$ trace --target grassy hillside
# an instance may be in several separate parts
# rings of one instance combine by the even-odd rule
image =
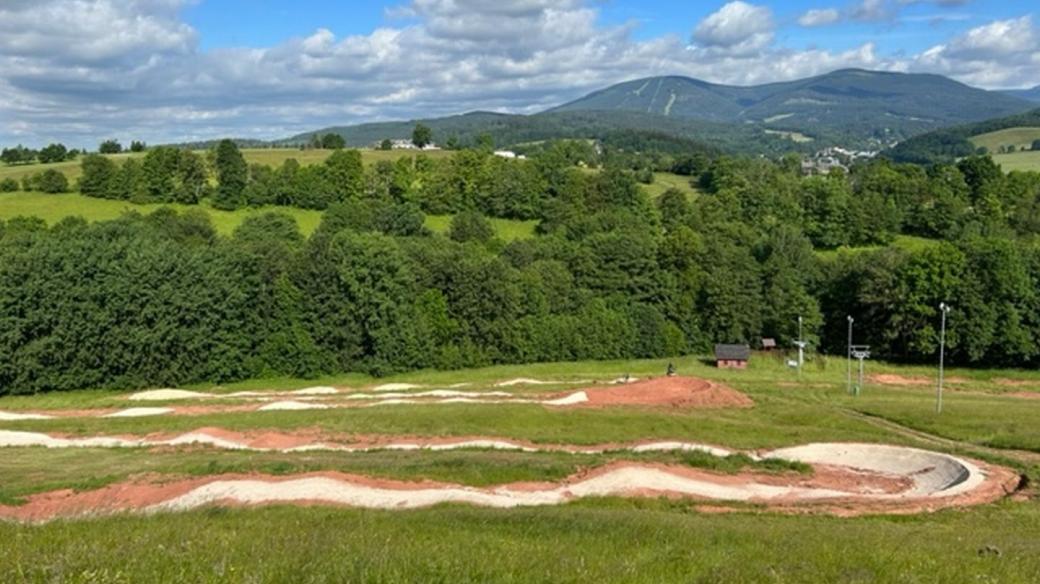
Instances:
[[[53,224],[67,217],[82,217],[90,222],[114,219],[128,212],[147,214],[161,207],[169,207],[179,211],[200,210],[208,214],[218,232],[229,236],[239,224],[251,215],[273,210],[286,213],[294,217],[303,235],[310,235],[320,223],[322,212],[289,207],[250,208],[231,211],[216,210],[207,205],[151,204],[138,205],[127,202],[87,197],[74,193],[55,195],[40,193],[17,192],[0,194],[0,221],[20,216],[41,218],[49,224]],[[491,223],[500,239],[508,242],[533,236],[537,221],[518,221],[490,218]],[[437,233],[446,233],[450,226],[452,215],[426,217],[426,227]]]
[[[1018,171],[1040,171],[1040,152],[1033,151],[1027,152],[1018,152],[1010,154],[1005,154],[993,155],[993,159],[1000,164],[1005,172]]]
[[[523,221],[493,218],[488,218],[498,238],[506,242],[533,237],[538,221]],[[425,222],[426,227],[436,233],[446,234],[450,228],[453,215],[427,215]]]
[[[980,146],[985,146],[992,152],[998,151],[989,147],[995,144],[999,146],[1000,138],[1019,140],[1022,134],[1031,134],[1034,129],[1040,128],[1040,109],[1035,109],[1025,113],[937,130],[909,139],[882,154],[898,162],[926,163],[949,162],[975,153]],[[982,142],[976,143],[976,138]]]
[[[295,159],[302,165],[320,164],[331,154],[331,150],[303,150],[296,148],[276,148],[274,149],[243,149],[242,153],[248,163],[275,166],[281,165],[286,159]],[[0,180],[10,177],[20,180],[24,176],[50,169],[61,170],[72,182],[81,175],[80,160],[74,160],[50,164],[0,165]],[[364,163],[370,165],[383,160],[394,161],[402,157],[413,156],[419,152],[407,150],[396,150],[386,151],[365,149],[361,151]],[[142,158],[145,153],[127,153],[107,156],[119,162],[132,158]],[[422,153],[432,158],[440,158],[452,155],[450,151],[434,150]]]
[[[170,207],[182,212],[190,210],[202,210],[208,214],[218,232],[229,236],[247,216],[271,210],[278,210],[294,217],[302,233],[309,236],[320,222],[321,212],[287,207],[250,208],[233,211],[216,210],[207,205],[149,204],[140,205],[122,201],[86,197],[76,193],[53,194],[17,192],[0,194],[0,219],[5,220],[20,216],[39,217],[51,225],[64,218],[78,216],[92,222],[117,218],[128,212],[149,213],[161,207]]]
[[[698,189],[691,185],[691,177],[662,172],[658,172],[654,174],[654,182],[649,185],[643,185],[643,187],[650,197],[657,198],[666,191],[673,188],[685,193],[690,197],[696,196],[699,192]]]
[[[900,235],[895,237],[890,246],[909,251],[919,251],[933,245],[937,245],[940,241],[926,238],[907,235]],[[859,253],[879,250],[883,246],[847,247],[844,246],[837,249],[829,250],[818,250],[815,252],[820,259],[833,260],[839,258],[841,254],[852,253]]]
[[[1034,140],[1040,139],[1040,127],[1015,127],[973,136],[969,140],[978,147],[984,147],[991,153],[999,153],[1002,147],[1013,146],[1015,150],[1030,149]]]

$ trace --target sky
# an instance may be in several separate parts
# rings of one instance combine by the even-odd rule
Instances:
[[[551,107],[617,82],[654,75],[684,75],[718,83],[744,85],[801,78],[847,67],[940,74],[986,89],[1040,86],[1040,3],[1031,1],[937,0],[403,0],[0,0],[0,147],[19,143],[37,147],[56,141],[91,149],[104,138],[162,143],[226,137],[273,139],[332,125],[439,116],[477,110],[530,113]]]

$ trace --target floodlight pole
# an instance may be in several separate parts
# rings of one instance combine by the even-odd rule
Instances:
[[[952,307],[944,302],[939,305],[941,316],[941,324],[940,347],[938,384],[937,392],[936,413],[942,414],[942,400],[944,376],[945,347],[946,327],[947,316]]]
[[[847,393],[852,394],[852,349],[853,327],[854,320],[852,316],[847,316],[848,328],[847,359]]]

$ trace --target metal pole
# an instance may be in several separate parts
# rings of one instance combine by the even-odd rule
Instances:
[[[951,308],[945,302],[940,304],[941,318],[940,352],[939,365],[939,372],[937,394],[936,410],[937,414],[941,414],[942,410],[942,400],[944,376],[945,344],[947,314]]]
[[[859,396],[862,388],[864,380],[864,362],[865,358],[861,356],[859,359],[859,377],[858,384],[856,388],[856,395]]]
[[[852,346],[853,326],[854,320],[852,316],[847,316],[848,326],[847,360],[847,393],[852,394]]]
[[[802,371],[804,363],[804,352],[803,331],[803,317],[799,315],[798,320],[799,331],[798,335],[799,339],[798,344],[798,371],[799,381],[802,377]]]

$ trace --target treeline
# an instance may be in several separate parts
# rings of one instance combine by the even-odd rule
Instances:
[[[21,145],[3,149],[0,153],[0,161],[8,165],[29,164],[37,162],[45,164],[73,160],[81,153],[75,149],[70,150],[62,143],[53,143],[39,150],[31,149]]]
[[[568,146],[550,147],[527,162],[503,160],[479,151],[463,151],[441,162],[418,157],[364,168],[357,152],[336,151],[323,166],[251,170],[231,143],[209,155],[218,180],[213,188],[205,180],[206,157],[178,150],[155,149],[137,163],[135,193],[160,200],[299,201],[301,174],[321,186],[306,192],[326,208],[320,226],[306,239],[290,217],[275,212],[251,216],[229,238],[217,235],[204,211],[177,214],[168,210],[93,225],[71,218],[48,229],[41,221],[17,219],[0,230],[0,393],[99,387],[139,387],[276,375],[310,376],[351,370],[383,374],[423,367],[450,368],[543,361],[656,357],[708,351],[715,342],[750,342],[769,336],[790,347],[801,316],[813,345],[827,352],[844,353],[846,314],[857,318],[857,343],[870,343],[876,357],[911,361],[932,360],[937,349],[938,304],[950,302],[949,360],[959,364],[1034,366],[1038,360],[1040,253],[1035,235],[1040,229],[1040,176],[1034,173],[1003,174],[987,157],[927,170],[879,161],[843,174],[802,179],[796,162],[665,156],[657,161],[687,168],[704,193],[694,197],[672,190],[652,202],[629,169],[611,164],[595,173],[575,166]],[[485,214],[538,218],[538,236],[507,244],[493,237]],[[424,209],[456,213],[448,238],[432,234],[423,227]],[[884,245],[898,234],[927,234],[932,238],[911,249]],[[93,174],[121,184],[127,163]],[[821,254],[818,249],[844,244],[878,247]]]

